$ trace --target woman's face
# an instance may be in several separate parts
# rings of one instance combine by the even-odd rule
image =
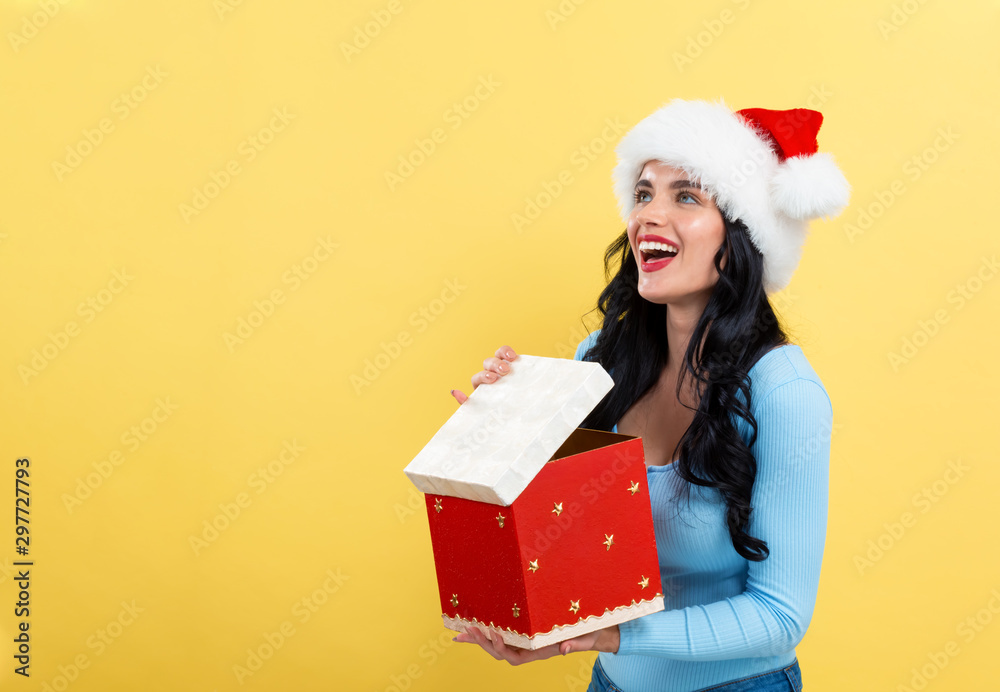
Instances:
[[[725,229],[722,214],[709,195],[700,188],[692,185],[684,171],[654,159],[644,165],[635,187],[636,203],[628,218],[627,235],[639,269],[638,290],[642,297],[653,303],[682,305],[689,304],[704,307],[718,278],[713,259],[724,239]]]

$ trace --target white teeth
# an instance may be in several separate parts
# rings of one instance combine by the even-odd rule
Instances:
[[[676,254],[677,250],[674,246],[669,245],[665,243],[646,241],[641,241],[638,246],[640,251],[657,250]]]

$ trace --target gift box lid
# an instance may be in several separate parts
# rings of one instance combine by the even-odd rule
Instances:
[[[519,354],[511,364],[511,371],[494,383],[478,386],[403,471],[421,492],[458,497],[506,506],[514,502],[551,457],[613,386],[613,380],[599,363]]]

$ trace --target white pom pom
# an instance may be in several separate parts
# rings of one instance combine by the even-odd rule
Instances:
[[[831,155],[827,153],[817,153],[812,155],[789,158],[780,164],[772,180],[772,198],[776,207],[789,217],[801,220],[836,216],[849,204],[850,186],[835,163]]]

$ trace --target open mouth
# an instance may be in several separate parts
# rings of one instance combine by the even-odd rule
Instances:
[[[639,243],[638,246],[642,262],[647,263],[674,257],[677,255],[677,248],[666,243],[644,240]]]

